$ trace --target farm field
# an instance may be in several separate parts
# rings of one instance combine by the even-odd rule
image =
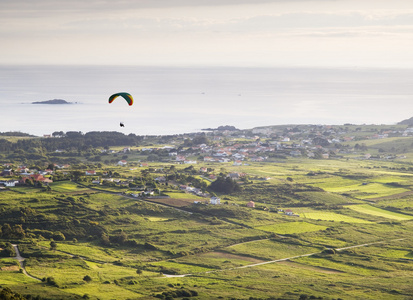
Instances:
[[[256,227],[256,229],[272,232],[279,234],[293,234],[309,232],[317,231],[322,230],[324,230],[328,227],[313,224],[305,222],[288,222],[284,223],[278,223],[278,224],[262,226]]]
[[[300,217],[302,217],[314,220],[332,221],[337,222],[358,223],[370,223],[370,221],[349,216],[332,212],[327,212],[329,211],[324,212],[306,211],[300,212],[300,210],[296,210],[300,215]]]
[[[322,249],[306,245],[293,244],[289,244],[286,240],[280,239],[278,240],[265,240],[243,243],[231,246],[223,249],[223,251],[233,254],[238,255],[248,256],[259,259],[268,261],[296,256],[311,253],[319,252]]]
[[[313,299],[374,300],[378,299],[405,300],[413,296],[413,238],[413,152],[402,152],[410,149],[412,138],[367,139],[374,126],[345,125],[336,130],[354,129],[336,140],[358,138],[347,143],[329,143],[334,137],[330,127],[320,134],[321,126],[306,128],[296,135],[300,127],[284,126],[281,132],[263,136],[246,133],[239,137],[232,133],[221,133],[213,137],[208,134],[163,137],[157,136],[138,137],[121,135],[121,139],[133,139],[132,146],[106,146],[103,137],[95,132],[97,147],[81,145],[70,153],[55,153],[53,149],[40,155],[21,149],[0,153],[0,161],[16,170],[23,164],[33,171],[51,167],[61,160],[70,167],[61,170],[53,167],[53,183],[48,185],[41,183],[7,187],[0,190],[0,290],[7,288],[30,299],[120,299],[266,300],[275,299],[292,300]],[[316,148],[311,144],[299,144],[306,132],[326,141],[325,146]],[[181,186],[194,187],[207,194],[204,198],[182,190]],[[224,152],[229,160],[208,162],[203,159]],[[23,265],[30,277],[20,268],[13,245],[17,246],[24,260]],[[240,166],[230,156],[239,150],[238,157],[245,156]],[[279,138],[286,134],[293,140],[289,143],[279,142]],[[188,164],[176,159],[178,155],[198,163]],[[212,196],[220,198],[220,205],[214,205],[209,201]],[[302,147],[296,157],[289,155],[296,147]],[[95,170],[98,175],[85,176],[85,170]],[[144,192],[152,192],[163,197],[149,197]],[[177,154],[170,155],[165,145],[169,146]],[[128,161],[127,166],[118,166],[120,160]],[[45,140],[55,143],[65,139],[64,138]],[[24,160],[18,161],[16,152],[24,156]],[[390,154],[393,142],[397,149]],[[286,214],[288,208],[294,215]]]
[[[63,182],[56,182],[51,184],[51,187],[54,191],[63,193],[70,194],[76,193],[77,194],[81,193],[92,192],[91,190],[85,187],[79,185],[73,182],[65,181]]]
[[[352,205],[346,206],[346,207],[361,213],[368,214],[385,218],[390,219],[402,221],[405,220],[409,220],[413,219],[413,216],[403,214],[389,211],[369,205],[365,204],[367,205]]]

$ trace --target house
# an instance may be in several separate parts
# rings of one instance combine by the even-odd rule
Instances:
[[[211,197],[210,200],[210,204],[215,205],[219,205],[220,203],[220,198],[216,197]]]
[[[120,160],[117,164],[117,165],[122,166],[126,166],[127,165],[127,161],[125,160]]]
[[[284,213],[285,213],[285,215],[296,217],[298,217],[301,215],[296,214],[295,215],[291,209],[286,209]]]
[[[238,160],[236,160],[235,162],[234,160],[233,166],[241,166],[242,165],[242,161]]]
[[[178,162],[182,162],[186,160],[186,157],[181,155],[177,155],[176,157],[176,161]]]
[[[290,155],[294,157],[297,157],[303,155],[300,153],[302,152],[298,150],[294,150],[290,152]]]
[[[96,171],[94,170],[87,170],[89,171],[85,171],[85,175],[96,175]]]
[[[11,169],[7,169],[3,170],[0,174],[0,176],[13,176],[13,173]]]
[[[252,201],[251,201],[247,203],[246,206],[251,208],[255,208],[255,203]]]
[[[70,168],[70,165],[68,164],[64,164],[66,165],[56,165],[55,164],[56,168],[61,169],[65,169]]]
[[[20,167],[15,171],[18,173],[25,173],[25,174],[29,173],[29,169],[26,167]]]
[[[39,171],[38,172],[39,174],[44,175],[49,175],[53,174],[53,171],[48,169],[47,170]]]
[[[214,162],[217,161],[213,158],[209,156],[205,156],[204,158],[204,162]]]
[[[22,178],[19,182],[23,184],[25,184],[27,180],[32,180],[34,182],[40,182],[48,184],[54,182],[51,179],[47,178],[40,174],[30,174],[32,175],[22,177]]]
[[[219,159],[219,162],[222,163],[226,163],[230,162],[230,159],[228,158],[223,158]]]
[[[157,177],[156,176],[155,181],[162,182],[166,182],[166,178],[163,176],[159,176],[161,177]]]
[[[0,184],[2,184],[6,187],[13,187],[20,182],[16,180],[9,180],[7,181],[0,181]]]
[[[234,180],[236,180],[240,178],[240,174],[238,173],[229,173],[228,176],[229,177]]]

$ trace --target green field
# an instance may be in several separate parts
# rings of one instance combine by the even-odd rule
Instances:
[[[376,126],[352,125],[332,126],[286,125],[274,127],[274,132],[261,135],[252,131],[212,132],[167,136],[139,136],[116,133],[93,133],[90,139],[79,136],[65,143],[67,151],[55,153],[56,146],[65,141],[65,137],[43,140],[37,139],[23,148],[24,140],[10,139],[13,144],[1,144],[0,172],[12,164],[14,171],[24,165],[33,172],[62,164],[70,164],[70,174],[55,167],[51,188],[39,183],[0,189],[0,289],[9,288],[31,299],[119,299],[182,299],[215,300],[280,299],[407,300],[413,295],[413,238],[413,152],[411,148],[412,136],[403,139],[401,130],[407,126]],[[232,163],[204,162],[203,158],[225,148],[227,152],[245,154],[246,160],[239,166]],[[85,170],[95,170],[98,174],[128,182],[128,186],[118,186],[116,180],[108,185],[92,185],[92,176],[83,176]],[[172,145],[177,152],[198,163],[193,165],[179,164],[163,145]],[[312,143],[318,139],[354,140],[344,143],[326,143],[321,147],[300,146],[304,138]],[[169,197],[155,199],[130,197],[137,190],[153,191]],[[205,198],[180,191],[180,185],[193,186],[209,193]],[[17,244],[27,272],[40,280],[33,279],[21,272],[12,244]],[[242,180],[231,182],[228,175],[233,172],[246,173]],[[384,132],[397,136],[379,140],[372,137]],[[221,205],[209,205],[210,196],[220,197]],[[302,157],[293,157],[289,154],[296,147],[302,151]],[[214,186],[211,174],[223,180],[220,186]],[[124,140],[130,144],[131,152],[122,152]],[[128,167],[116,166],[120,159],[128,160]],[[292,142],[280,143],[280,136],[289,136]],[[261,163],[253,161],[255,156],[266,157]],[[283,212],[290,208],[296,216],[288,216]],[[330,159],[322,158],[321,153],[329,153]],[[20,179],[18,174],[3,179]],[[167,182],[156,180],[161,175]],[[245,205],[254,201],[254,208]],[[141,148],[153,148],[142,153]]]
[[[309,253],[314,253],[320,251],[320,248],[310,246],[300,245],[294,245],[290,244],[286,241],[281,239],[280,241],[274,240],[264,240],[253,242],[243,243],[231,246],[223,249],[227,252],[233,254],[246,256],[264,260],[270,260],[281,259]]]
[[[55,182],[51,184],[50,185],[53,190],[54,191],[64,193],[77,193],[88,192],[92,191],[90,189],[79,185],[73,182],[67,181],[62,181],[58,182]]]
[[[366,204],[364,205],[352,205],[346,206],[346,207],[358,212],[371,215],[382,217],[389,219],[392,219],[401,221],[408,220],[412,220],[413,216],[401,214],[399,213],[389,211],[382,209]]]
[[[341,214],[325,211],[327,212],[300,212],[300,216],[304,217],[305,218],[316,220],[331,221],[337,222],[358,223],[370,223],[370,221],[352,217]]]
[[[313,224],[305,222],[288,222],[284,223],[281,223],[270,225],[256,227],[256,229],[262,230],[264,231],[273,232],[279,234],[295,234],[309,232],[317,231],[326,229],[328,227]]]

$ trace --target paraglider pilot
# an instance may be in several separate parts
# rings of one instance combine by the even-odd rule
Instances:
[[[120,92],[122,93],[117,93],[110,96],[108,102],[111,103],[119,96],[125,99],[129,106],[133,105],[133,98],[130,94],[125,92]],[[120,127],[125,127],[123,122],[120,122]]]

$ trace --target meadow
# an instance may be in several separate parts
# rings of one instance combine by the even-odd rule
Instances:
[[[324,230],[328,227],[313,224],[305,222],[287,222],[283,223],[279,223],[271,225],[261,226],[255,228],[258,229],[265,231],[272,232],[279,234],[285,235],[286,234],[293,234],[309,232],[317,231],[322,230]]]
[[[399,213],[393,212],[376,207],[366,204],[364,205],[355,205],[345,206],[347,207],[358,212],[362,213],[381,217],[400,221],[409,220],[413,219],[413,216]]]
[[[340,214],[333,212],[329,211],[323,212],[313,211],[306,209],[302,211],[301,210],[297,210],[297,211],[302,217],[315,220],[330,221],[336,222],[357,223],[370,223],[370,221],[362,219],[356,218],[342,214]]]
[[[248,174],[248,180],[240,183],[241,191],[234,193],[215,192],[221,199],[221,205],[207,205],[210,199],[181,191],[177,176],[167,184],[159,182],[155,184],[167,198],[152,199],[131,197],[132,188],[91,184],[92,177],[82,176],[77,183],[65,178],[50,184],[50,190],[34,186],[19,186],[0,191],[0,289],[7,287],[23,295],[39,296],[48,299],[243,299],[358,299],[409,299],[413,293],[412,241],[413,219],[413,175],[409,169],[413,159],[388,160],[366,160],[355,154],[328,159],[288,158],[270,157],[266,162],[251,162],[236,167],[231,163],[201,162],[192,169],[174,162],[152,162],[146,159],[151,155],[141,151],[146,145],[140,145],[127,154],[132,165],[128,167],[115,166],[112,162],[121,158],[124,154],[89,154],[78,158],[84,164],[100,163],[99,171],[111,171],[124,180],[147,177],[154,178],[171,174],[201,178],[196,169],[207,166],[215,175],[239,172]],[[392,139],[386,140],[366,140],[365,144],[376,154],[391,149],[391,142],[406,148],[412,139]],[[14,255],[5,255],[8,243],[18,244],[26,271],[40,281],[23,274]],[[162,149],[164,143],[146,142]],[[250,143],[245,137],[233,142]],[[285,215],[287,209],[291,210],[296,216]],[[228,143],[233,137],[226,137],[222,142]],[[360,139],[369,129],[365,133],[355,132]],[[254,207],[245,206],[251,201],[255,203]],[[141,162],[147,163],[148,167],[140,167]],[[119,146],[112,149],[118,151],[124,148]],[[209,185],[212,180],[202,180]]]

